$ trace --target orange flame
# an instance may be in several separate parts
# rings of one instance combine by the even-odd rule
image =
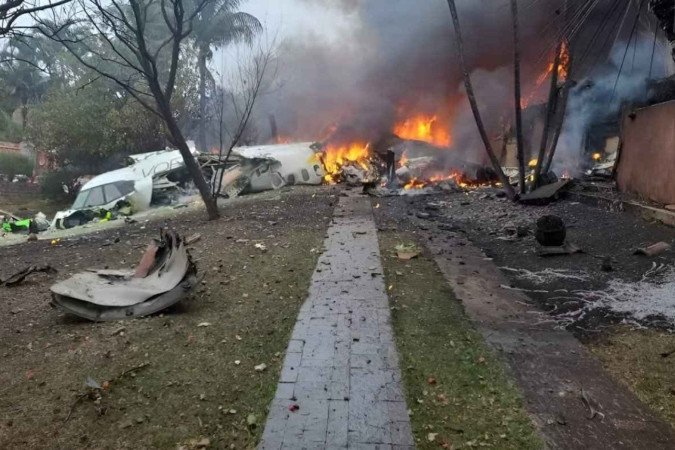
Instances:
[[[563,42],[560,51],[559,55],[560,59],[560,63],[558,69],[558,77],[560,81],[565,81],[568,76],[570,60],[570,55],[568,46],[566,42]],[[554,61],[551,61],[548,65],[545,71],[538,77],[537,82],[537,87],[541,86],[552,73],[555,65]],[[553,55],[553,59],[555,59],[555,55]]]
[[[449,147],[452,143],[452,138],[449,132],[443,125],[438,124],[438,116],[417,115],[397,123],[394,127],[393,133],[402,139],[418,140],[442,147]]]
[[[427,183],[416,178],[412,178],[404,187],[404,190],[406,190],[421,189],[425,187]]]
[[[471,183],[465,179],[462,172],[455,170],[448,173],[439,173],[431,176],[425,180],[421,180],[418,178],[411,179],[404,187],[405,190],[422,189],[429,185],[435,185],[447,181],[454,181],[460,188],[466,188],[474,186],[477,187],[481,185],[476,183]]]
[[[552,74],[555,66],[555,54],[553,54],[546,68],[538,77],[534,88],[531,94],[527,98],[521,99],[521,108],[526,109],[540,92],[541,87]],[[559,55],[560,59],[560,63],[558,69],[558,77],[559,81],[566,81],[569,75],[569,70],[571,58],[568,43],[564,41],[561,46]]]
[[[370,170],[370,165],[369,163],[371,155],[370,145],[358,142],[345,145],[338,146],[334,145],[330,145],[325,148],[323,152],[322,159],[323,164],[326,174],[325,181],[332,184],[337,182],[342,167],[347,164],[352,163],[359,166],[365,170]]]
[[[400,159],[399,163],[400,167],[404,167],[408,165],[409,159],[407,156],[408,155],[403,154]]]

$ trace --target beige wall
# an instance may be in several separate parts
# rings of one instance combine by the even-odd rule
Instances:
[[[626,116],[623,125],[623,144],[617,174],[617,182],[621,191],[640,195],[644,198],[666,205],[675,204],[675,100],[637,110],[633,116]]]

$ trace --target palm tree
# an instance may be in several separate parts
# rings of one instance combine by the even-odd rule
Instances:
[[[4,98],[2,103],[5,108],[17,109],[20,113],[22,129],[25,125],[28,109],[28,105],[38,100],[46,91],[50,80],[47,74],[47,70],[40,66],[45,66],[48,59],[37,41],[32,41],[28,36],[12,36],[0,53],[0,89],[3,93]]]
[[[213,58],[212,48],[223,47],[234,42],[251,42],[256,34],[262,30],[262,25],[257,18],[247,13],[237,11],[242,0],[216,0],[208,3],[195,18],[192,38],[197,51],[197,60],[199,75],[199,120],[197,146],[200,151],[206,151],[206,137],[207,81],[214,83],[213,77],[206,64]]]

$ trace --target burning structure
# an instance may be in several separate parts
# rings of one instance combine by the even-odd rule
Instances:
[[[417,179],[409,186],[421,186],[437,179],[474,178],[464,167],[487,167],[489,163],[464,91],[447,4],[431,3],[422,8],[412,2],[403,2],[394,9],[384,2],[338,1],[328,6],[349,20],[340,43],[319,37],[290,39],[283,44],[279,52],[284,64],[278,72],[284,87],[261,99],[258,108],[263,123],[272,113],[276,129],[285,142],[320,141],[323,145],[323,163],[328,183],[357,176],[367,181],[372,178],[373,160],[392,148],[425,146],[434,156],[424,155],[433,168],[423,171],[424,180]],[[645,86],[645,74],[633,69],[626,77],[624,48],[633,46],[635,55],[630,62],[632,67],[653,66],[651,76],[662,76],[660,50],[650,65],[643,57],[651,55],[652,44],[644,30],[653,30],[653,18],[644,2],[641,9],[629,1],[568,2],[565,7],[555,0],[541,0],[520,12],[523,95],[521,101],[525,118],[525,161],[536,161],[545,135],[547,147],[560,147],[551,167],[559,175],[580,175],[596,162],[592,156],[600,152],[602,161],[615,155],[622,106],[636,98]],[[459,15],[467,35],[465,55],[487,133],[503,166],[516,166],[512,39],[505,43],[504,36],[512,36],[512,24],[506,0],[486,4],[474,2],[458,2]],[[396,153],[396,170],[408,165],[410,157],[406,151]],[[550,98],[556,103],[550,118],[546,100]],[[555,70],[556,87],[550,87]],[[617,82],[616,71],[625,73]],[[601,132],[592,131],[600,123]]]

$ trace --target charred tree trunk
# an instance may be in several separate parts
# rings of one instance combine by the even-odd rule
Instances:
[[[475,96],[472,84],[465,59],[463,41],[458,14],[457,8],[454,0],[448,0],[448,4],[451,12],[456,38],[460,63],[464,79],[465,87],[478,130],[485,147],[486,152],[490,160],[494,170],[497,174],[501,182],[508,197],[512,200],[517,200],[517,195],[503,171],[497,157],[494,152],[482,120]]]
[[[544,165],[544,161],[549,143],[550,129],[552,120],[557,107],[559,70],[561,61],[561,53],[563,46],[563,41],[561,41],[556,48],[556,54],[554,59],[553,70],[551,79],[551,83],[543,132],[542,133],[542,139],[538,155],[537,162],[534,173],[533,184],[533,188],[537,188],[539,184],[542,168]]]
[[[515,126],[517,145],[517,157],[518,161],[520,193],[523,194],[526,192],[525,178],[525,161],[522,122],[521,86],[520,53],[520,44],[517,0],[511,0],[512,17],[513,23],[514,47],[514,85],[515,99]]]
[[[557,149],[557,145],[561,134],[565,119],[570,90],[573,86],[573,83],[569,78],[562,90],[560,97],[559,111],[556,120],[554,135],[552,140],[551,145],[543,171],[544,173],[548,173],[551,169],[552,163]],[[568,77],[571,76],[571,65],[568,73]]]
[[[199,86],[198,85],[199,105],[199,119],[198,130],[197,147],[200,152],[207,152],[206,131],[206,111],[207,107],[206,90],[207,66],[206,67],[208,49],[200,45],[198,52],[197,62],[198,66]]]
[[[567,71],[567,79],[561,90],[556,107],[558,110],[557,116],[554,111],[554,114],[556,121],[554,125],[554,133],[546,161],[543,169],[543,173],[548,173],[551,169],[552,163],[557,149],[557,145],[562,131],[566,115],[570,91],[574,87],[575,83],[573,81],[574,59],[574,55],[572,52],[572,46],[570,45],[570,50],[569,61]]]

